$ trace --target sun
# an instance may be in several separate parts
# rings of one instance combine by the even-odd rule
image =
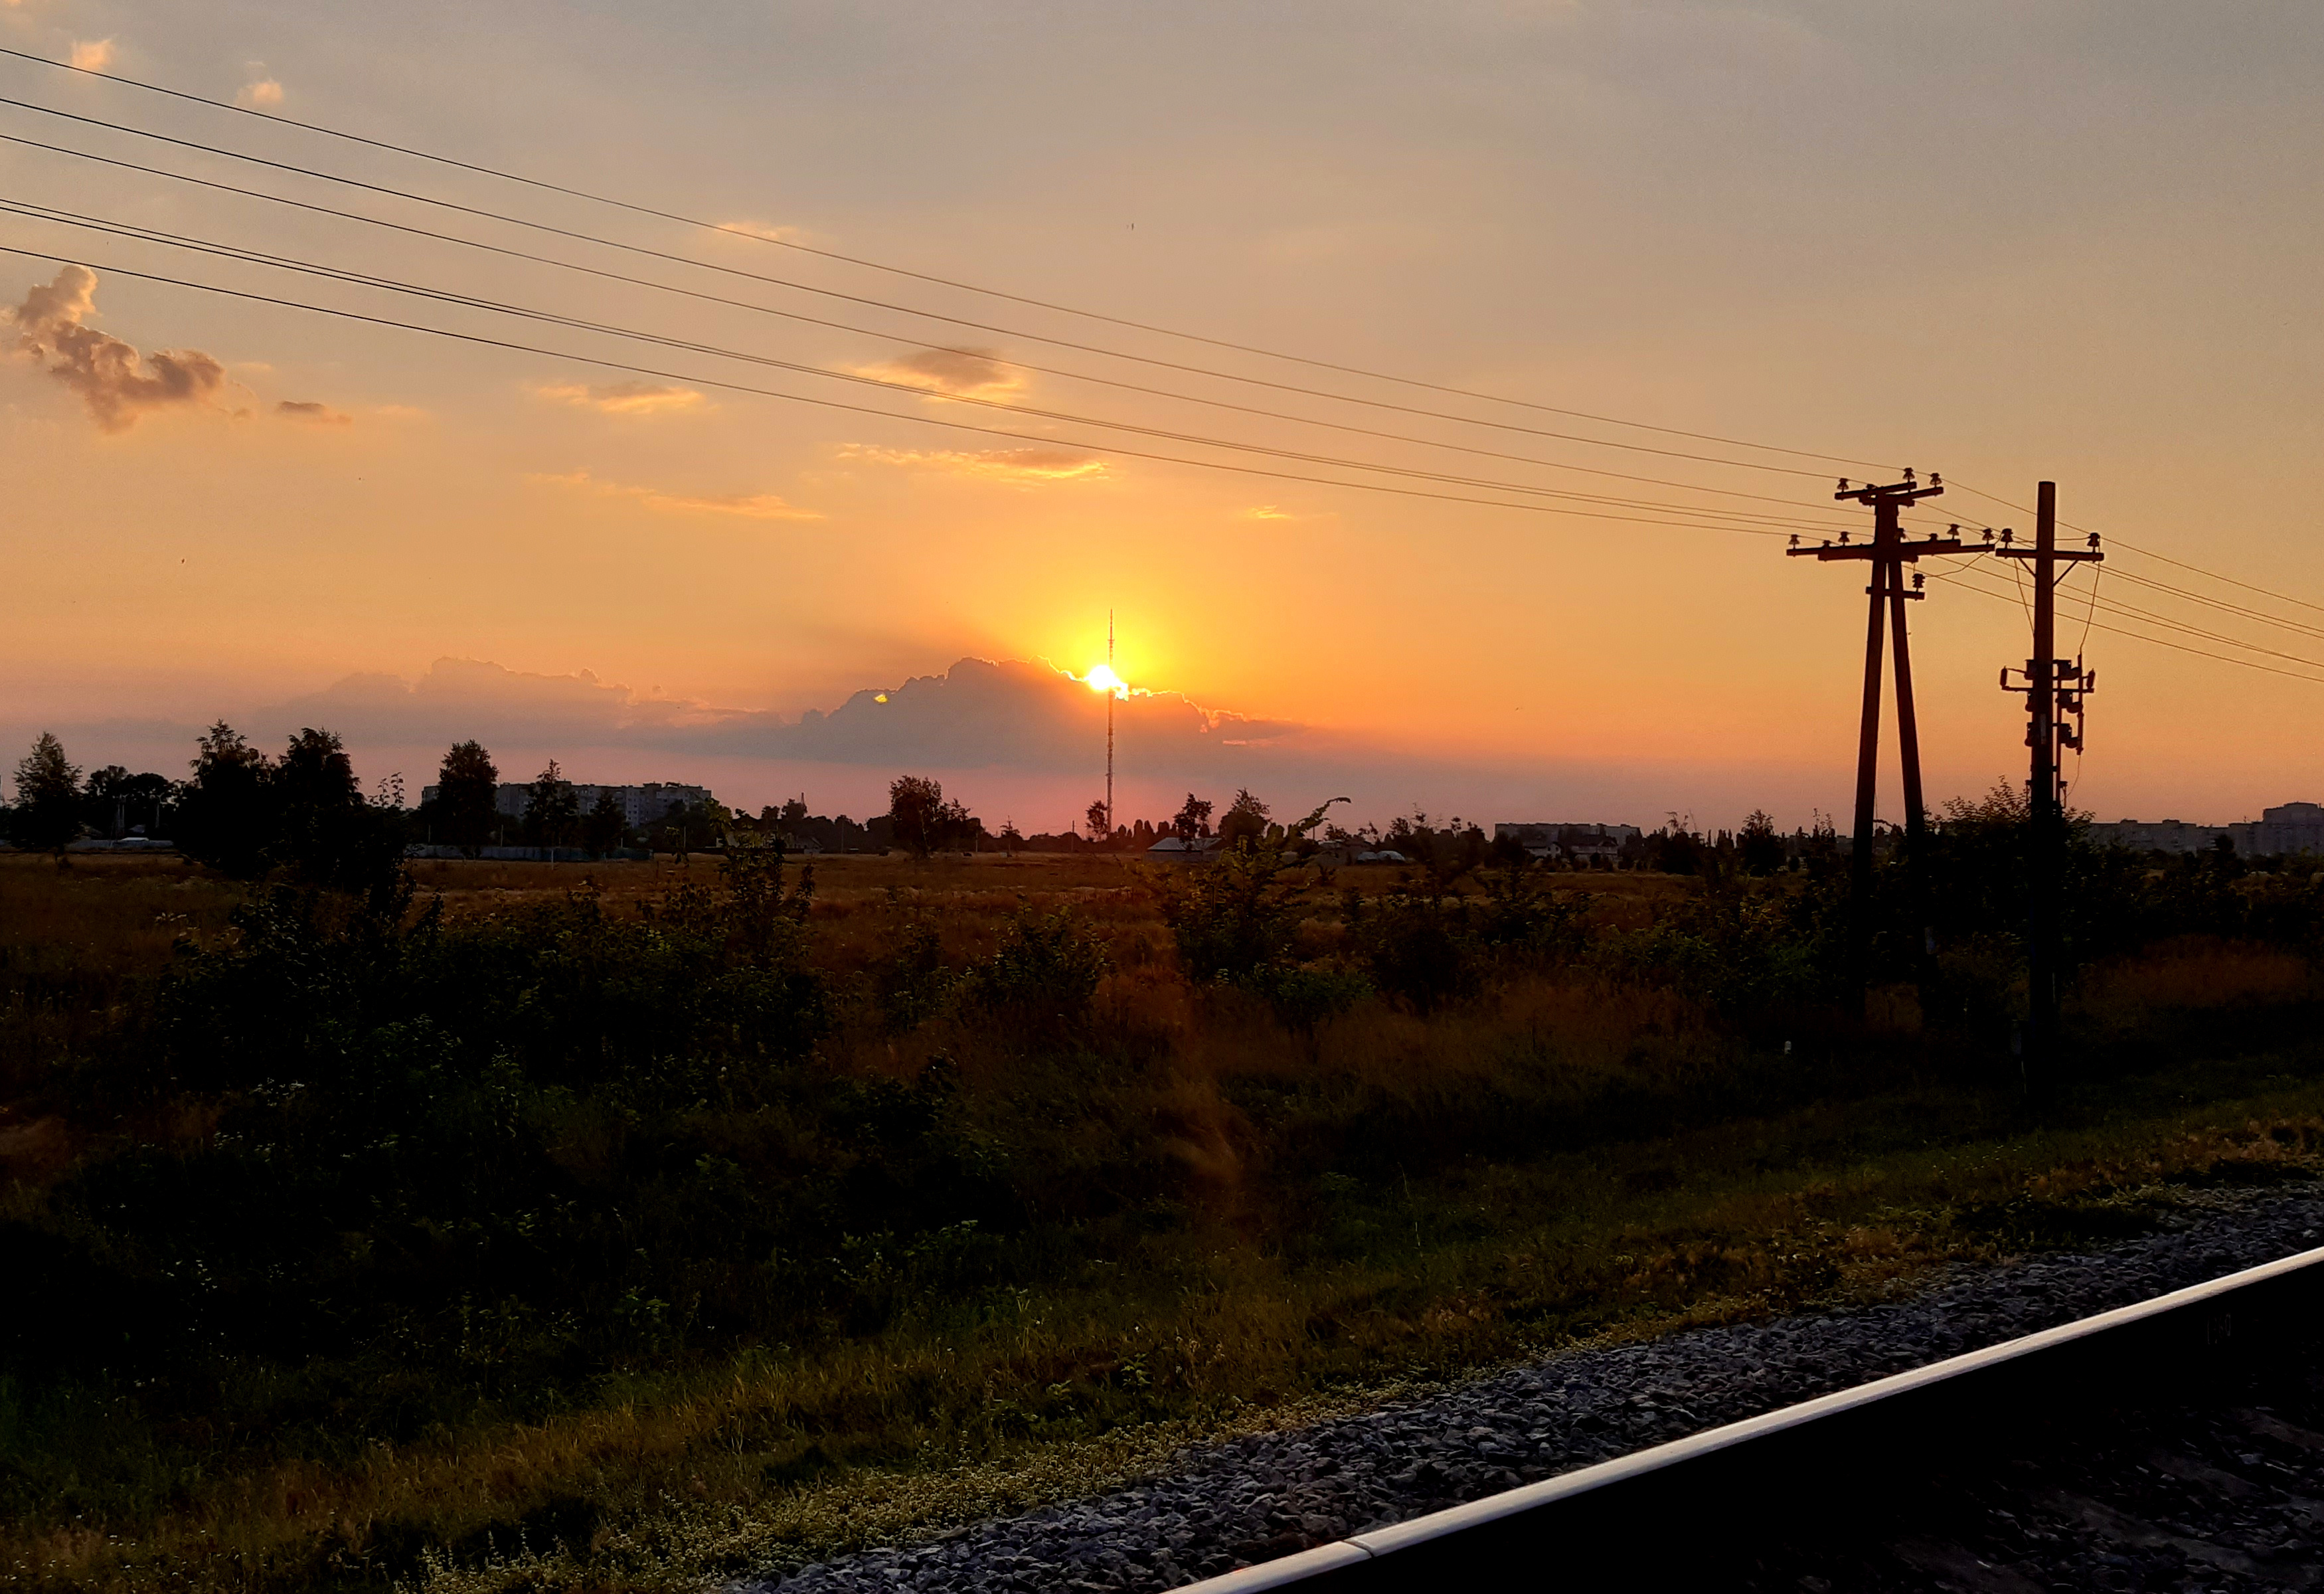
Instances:
[[[1093,666],[1083,679],[1085,684],[1093,690],[1111,693],[1117,697],[1127,697],[1129,687],[1109,664],[1099,663]]]

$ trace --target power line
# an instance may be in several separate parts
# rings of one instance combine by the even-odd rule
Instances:
[[[1826,473],[1795,467],[1736,459],[1449,414],[1239,375],[995,325],[760,273],[375,183],[0,96],[2,105],[207,153],[624,252],[663,260],[800,292],[982,331],[1165,368],[1332,400],[1515,431],[1591,446],[1785,475],[1819,477]]]
[[[96,232],[406,295],[837,381],[1050,421],[1095,426],[1134,435],[1313,464],[1501,492],[1666,511],[1697,517],[1799,529],[1797,518],[1631,499],[1366,461],[1186,432],[939,390],[862,373],[839,370],[549,311],[150,228],[0,199],[0,211]]]
[[[991,365],[1047,375],[1260,417],[1502,460],[1710,495],[1778,504],[1815,513],[1828,513],[1822,506],[1767,495],[1622,472],[1330,421],[938,345],[910,337],[812,316],[449,234],[11,134],[0,134],[0,140],[228,193],[614,282],[933,352],[972,354]],[[19,200],[37,209],[56,209]]]
[[[1437,501],[1688,530],[1718,531],[1772,537],[1787,535],[1777,530],[1618,514],[1543,504],[1514,503],[1370,482],[1351,481],[1234,463],[1167,454],[895,412],[641,365],[403,320],[13,246],[0,245],[0,254],[65,264],[247,301],[269,304],[365,324],[420,333],[463,343],[844,412],[1039,445],[1250,476]]]
[[[2236,658],[2104,623],[2093,623],[2093,629],[2245,668],[2283,676],[2324,686],[2324,676],[2309,675],[2245,659]],[[2010,591],[1984,586],[1969,579],[1970,570],[1965,570],[1930,577],[1932,585],[1942,580],[1968,592],[2023,607],[2021,597]]]
[[[2,55],[347,142],[705,230],[739,236],[853,265],[1044,310],[1272,359],[1459,396],[1670,435],[1879,470],[1888,467],[1875,462],[1664,426],[1551,405],[1272,350],[974,284],[728,225],[715,223],[485,165],[392,143],[29,52],[0,47]]]

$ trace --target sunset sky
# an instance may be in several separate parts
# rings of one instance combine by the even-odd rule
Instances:
[[[1509,501],[1530,486],[1839,524],[1833,478],[1910,465],[2022,505],[2052,477],[2067,521],[2125,540],[2098,593],[2163,619],[2107,619],[2280,674],[2094,629],[2090,752],[2071,798],[2100,816],[2233,820],[2323,790],[2324,590],[2313,484],[2324,393],[2316,280],[2324,229],[2324,14],[2311,5],[855,4],[151,5],[0,0],[0,45],[1030,300],[1508,399],[1866,463],[1712,443],[1268,358],[635,214],[0,56],[0,96],[591,235],[575,239],[0,105],[0,132],[895,336],[883,340],[0,143],[0,197],[705,345],[683,351],[0,213],[0,246],[95,265],[0,254],[2,736],[58,730],[77,762],[181,770],[195,727],[222,715],[270,742],[309,722],[343,730],[367,780],[401,769],[415,794],[448,739],[482,735],[514,779],[556,755],[576,778],[706,781],[727,801],[875,812],[890,775],[932,772],[993,823],[1061,828],[1102,788],[1103,700],[1065,677],[1103,659],[1108,610],[1135,698],[1120,712],[1124,819],[1247,783],[1286,809],[1346,792],[1360,814],[1731,823],[1760,805],[1787,826],[1849,806],[1863,630],[1861,569],[1784,559],[1781,536],[1474,505],[1162,462],[1124,449]],[[1994,677],[2027,653],[2024,616],[1997,570],[1914,605],[1915,664],[1932,799],[2023,776],[2022,710]],[[143,271],[653,368],[655,376],[351,321],[134,278]],[[1510,484],[1484,490],[1108,431],[1098,422]],[[1022,363],[1517,456],[1454,453],[1025,369]],[[1955,488],[1930,517],[2030,528],[2031,516]],[[2062,599],[2065,645],[2082,641],[2087,584]],[[750,394],[722,382],[864,406],[868,414]],[[902,385],[884,388],[768,366],[767,358]]]

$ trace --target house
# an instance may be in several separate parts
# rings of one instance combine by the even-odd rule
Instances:
[[[1183,838],[1174,833],[1162,837],[1146,849],[1148,857],[1165,862],[1208,862],[1221,847],[1221,839],[1214,837]]]
[[[1644,833],[1631,825],[1551,821],[1496,823],[1494,839],[1514,839],[1536,858],[1568,862],[1580,868],[1617,867],[1627,847],[1639,843]]]

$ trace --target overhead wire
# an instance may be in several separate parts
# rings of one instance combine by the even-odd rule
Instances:
[[[814,246],[800,239],[772,236],[761,230],[713,222],[559,183],[383,140],[27,51],[0,47],[0,54],[60,71],[67,71],[392,153],[696,228],[716,232],[959,291],[1258,357],[1471,399],[1690,439],[1876,469],[1890,468],[1860,459],[1691,431],[1552,405],[1270,349],[983,286]]]
[[[1015,359],[979,350],[964,350],[904,335],[804,314],[402,223],[2,133],[0,140],[295,209],[605,280],[932,352],[967,355],[995,366],[1047,375],[1265,418],[1428,448],[1707,495],[1785,505],[1812,514],[1838,514],[1837,510],[1771,495],[1609,469],[1306,416]]]
[[[0,211],[80,229],[393,292],[803,375],[881,389],[909,396],[1120,431],[1127,434],[1312,464],[1501,492],[1665,511],[1708,520],[1733,521],[1796,531],[1800,519],[1749,512],[1630,499],[1485,477],[1469,477],[1220,438],[936,389],[860,372],[839,370],[388,278],[48,207],[0,199]]]
[[[0,95],[0,104],[152,141],[585,243],[799,292],[973,329],[1222,380],[1243,383],[1313,397],[1513,431],[1583,445],[1784,475],[1819,477],[1828,473],[1754,460],[1742,460],[1437,412],[1199,366],[925,310],[604,237],[535,220],[106,120]]]
[[[1779,530],[1622,514],[1545,504],[1480,498],[1377,482],[1352,481],[1225,461],[1161,453],[1047,434],[1020,432],[927,415],[917,415],[535,345],[248,291],[60,254],[0,244],[0,254],[66,264],[246,301],[269,304],[369,325],[410,331],[458,342],[843,412],[1033,444],[1257,477],[1416,498],[1606,521],[1772,537],[1787,535]]]

